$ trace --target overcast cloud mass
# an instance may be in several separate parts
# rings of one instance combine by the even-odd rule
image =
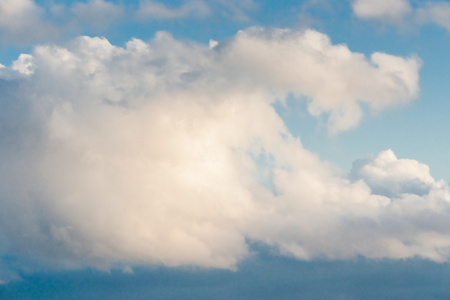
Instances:
[[[99,0],[52,6],[53,18],[45,18],[52,10],[45,10],[30,0],[12,1],[0,0],[0,27],[3,41],[18,44],[37,40],[28,53],[23,53],[9,66],[0,66],[0,284],[19,278],[17,272],[33,272],[38,270],[94,268],[108,270],[118,266],[128,272],[140,265],[191,266],[236,270],[239,263],[253,255],[250,245],[254,243],[276,250],[279,255],[307,261],[318,259],[340,260],[361,257],[372,259],[405,259],[417,257],[441,263],[450,258],[450,188],[444,181],[433,178],[427,165],[414,159],[398,158],[391,149],[356,159],[348,172],[342,171],[303,146],[301,137],[294,136],[274,107],[286,105],[289,97],[305,103],[308,114],[324,122],[330,138],[357,127],[366,115],[405,106],[420,97],[419,74],[424,62],[417,54],[401,55],[377,52],[368,55],[354,51],[345,44],[334,43],[328,35],[313,29],[254,26],[238,31],[233,37],[205,44],[173,37],[169,32],[159,31],[149,42],[133,37],[122,47],[113,45],[104,37],[79,36],[64,42],[51,43],[49,36],[57,36],[78,26],[105,30],[125,17],[126,7],[120,4]],[[350,7],[358,18],[383,21],[395,25],[402,23],[408,15],[417,14],[416,22],[433,22],[448,29],[445,17],[446,3],[429,3],[418,8],[405,1],[378,1],[356,0]],[[178,7],[142,0],[133,14],[139,21],[211,17],[213,11],[204,1],[187,1]],[[248,20],[247,12],[257,9],[253,0],[240,4],[215,1],[236,19]],[[71,15],[64,28],[56,26],[57,13]]]

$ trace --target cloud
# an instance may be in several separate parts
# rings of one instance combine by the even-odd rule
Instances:
[[[249,226],[250,237],[280,248],[281,253],[301,259],[311,260],[317,258],[345,259],[360,255],[370,258],[383,258],[398,259],[419,256],[437,261],[447,261],[450,247],[449,231],[445,228],[448,216],[450,196],[448,186],[441,182],[435,182],[424,174],[417,173],[417,177],[403,178],[401,167],[409,167],[415,171],[423,171],[426,167],[413,160],[401,160],[391,157],[392,161],[386,167],[378,166],[377,172],[388,175],[398,182],[390,183],[384,177],[379,180],[370,169],[371,164],[367,163],[362,169],[369,169],[364,178],[348,181],[331,174],[326,170],[314,166],[313,170],[303,167],[274,171],[274,182],[279,195],[274,202],[266,203],[263,221],[255,222]],[[384,160],[386,155],[393,153],[388,151],[380,153],[376,160]],[[398,173],[388,174],[393,168]],[[424,184],[418,187],[413,185],[419,182]],[[428,182],[420,181],[423,175]],[[383,180],[388,183],[383,187]]]
[[[121,19],[124,15],[124,11],[122,7],[113,3],[102,0],[91,0],[85,3],[83,2],[75,2],[71,8],[71,10],[76,18],[84,25],[88,25],[99,30],[104,30]]]
[[[10,45],[29,45],[39,42],[57,41],[65,37],[72,36],[85,30],[92,32],[102,32],[106,30],[111,26],[118,23],[125,15],[124,7],[105,0],[90,0],[86,2],[74,1],[70,7],[65,4],[57,4],[50,2],[39,5],[33,0],[20,0],[14,1],[0,0],[0,31],[2,43]]]
[[[211,14],[209,6],[200,0],[193,0],[187,1],[179,7],[175,8],[170,8],[162,3],[150,0],[142,0],[139,4],[139,8],[137,12],[137,17],[142,20],[150,20],[154,19],[158,20],[171,19],[177,19],[195,17],[205,17]]]
[[[417,57],[403,58],[397,57],[383,53],[373,53],[369,59],[358,53],[353,53],[344,45],[332,45],[330,39],[325,35],[315,31],[309,30],[302,32],[296,32],[288,30],[269,30],[258,28],[253,28],[249,30],[240,32],[232,42],[229,51],[231,60],[228,64],[233,66],[240,65],[248,76],[256,78],[265,84],[281,91],[309,97],[311,100],[308,107],[310,113],[315,116],[329,114],[328,124],[331,133],[349,129],[357,125],[363,113],[359,103],[365,103],[374,109],[381,109],[397,103],[409,101],[418,96],[418,73],[421,63]]]
[[[377,20],[389,23],[400,24],[403,20],[405,16],[411,13],[412,8],[408,0],[355,0],[352,5],[353,11],[358,18],[365,19],[370,19]]]
[[[227,0],[229,1],[223,0],[215,0],[218,6],[217,11],[221,11],[224,15],[240,21],[248,21],[250,18],[249,14],[257,10],[258,4],[252,0]]]
[[[360,19],[373,20],[383,23],[392,25],[403,26],[408,23],[410,24],[421,25],[431,23],[442,27],[450,31],[450,5],[448,2],[440,1],[425,1],[413,7],[409,0],[355,0],[352,4],[352,8],[355,15]]]
[[[310,111],[314,116],[329,115],[330,131],[344,130],[357,124],[362,114],[360,102],[378,110],[416,97],[420,61],[416,57],[404,58],[376,52],[369,58],[351,51],[344,45],[333,45],[327,36],[313,30],[299,31],[280,29],[249,28],[213,47],[177,41],[162,31],[148,43],[133,38],[124,48],[113,46],[104,38],[80,37],[63,46],[45,44],[36,47],[31,56],[21,56],[15,64],[15,75],[1,78],[0,143],[0,217],[1,257],[15,257],[16,269],[97,267],[105,270],[113,265],[132,266],[137,264],[192,265],[221,268],[235,268],[237,263],[249,255],[248,240],[278,247],[282,253],[302,259],[319,257],[346,258],[355,256],[401,258],[420,256],[438,261],[447,260],[450,244],[448,220],[450,193],[446,185],[431,178],[425,166],[415,161],[399,160],[389,151],[355,165],[352,179],[337,175],[314,154],[303,148],[300,140],[291,135],[271,104],[292,94],[307,96]],[[409,187],[422,181],[426,187],[417,191]]]
[[[190,0],[186,1],[181,5],[177,7],[169,7],[164,4],[163,3],[151,0],[140,0],[139,8],[136,14],[137,18],[142,21],[149,20],[167,20],[174,19],[197,18],[204,18],[213,16],[240,21],[248,21],[250,18],[249,14],[257,10],[258,6],[253,0],[238,1],[232,0],[227,1],[219,0],[210,1],[207,3],[200,0]]]
[[[4,0],[0,0],[0,33],[4,42],[21,44],[25,44],[30,41],[40,41],[45,40],[50,36],[54,36],[59,34],[59,30],[49,22],[45,21],[45,11],[32,0],[18,0],[14,1]]]
[[[39,42],[61,42],[82,33],[93,34],[105,33],[109,29],[129,17],[135,18],[139,21],[184,19],[216,17],[241,21],[246,21],[250,19],[249,14],[255,11],[258,6],[253,0],[237,1],[228,1],[216,0],[207,3],[201,0],[191,0],[185,1],[180,6],[170,7],[161,2],[149,0],[140,0],[138,8],[129,5],[119,4],[106,0],[72,1],[71,4],[48,2],[38,3],[34,0],[20,0],[14,1],[0,0],[0,42],[10,46],[29,46]]]
[[[424,195],[428,194],[436,183],[429,173],[429,169],[427,165],[419,163],[414,160],[404,159],[398,160],[392,150],[387,150],[382,152],[376,157],[370,157],[355,162],[351,171],[353,178],[362,179],[371,187],[373,193],[383,195],[390,197],[398,197],[405,193]]]
[[[32,56],[28,54],[21,54],[17,60],[13,62],[12,68],[11,69],[20,73],[21,74],[28,75],[33,74],[35,67],[33,56]]]
[[[419,23],[434,23],[443,27],[448,30],[450,30],[450,3],[446,2],[427,2],[424,6],[418,9],[416,13],[416,18]]]

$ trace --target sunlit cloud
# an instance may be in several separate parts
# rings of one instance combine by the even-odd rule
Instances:
[[[279,250],[282,254],[308,260],[318,257],[337,259],[356,257],[403,259],[418,256],[440,262],[448,260],[450,243],[448,225],[450,193],[447,184],[432,178],[426,165],[410,159],[398,159],[391,150],[357,161],[348,176],[339,175],[316,155],[304,148],[300,140],[292,135],[272,105],[293,94],[306,102],[310,115],[325,118],[331,135],[357,126],[363,116],[362,103],[370,110],[378,111],[417,98],[420,62],[417,56],[403,57],[374,52],[370,57],[352,51],[345,45],[334,45],[326,35],[313,30],[271,29],[256,27],[241,31],[228,40],[216,42],[214,46],[178,41],[166,32],[159,32],[149,43],[133,38],[124,48],[111,45],[106,38],[80,37],[64,45],[37,45],[31,54],[22,54],[11,68],[1,68],[3,96],[1,100],[0,127],[2,131],[0,187],[0,230],[4,245],[2,255],[15,255],[19,266],[32,265],[48,268],[75,268],[87,266],[105,269],[120,263],[126,269],[137,264],[191,265],[233,269],[250,254],[248,241],[266,244]]]

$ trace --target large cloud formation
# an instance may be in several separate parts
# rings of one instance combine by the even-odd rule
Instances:
[[[427,167],[413,160],[397,159],[390,150],[356,162],[348,177],[338,176],[314,154],[304,149],[299,139],[292,136],[271,104],[293,94],[307,102],[311,115],[328,117],[329,130],[333,133],[356,126],[362,115],[361,104],[376,111],[417,97],[420,62],[416,57],[403,58],[375,52],[370,58],[350,51],[345,45],[333,45],[327,36],[313,30],[297,31],[282,29],[250,28],[213,47],[175,40],[163,31],[148,43],[135,39],[127,43],[125,48],[113,46],[104,38],[79,37],[63,47],[52,45],[37,46],[31,55],[22,55],[11,68],[0,69],[2,91],[0,117],[0,224],[1,254],[7,268],[16,270],[36,267],[73,268],[88,266],[107,268],[112,266],[161,263],[169,266],[192,265],[232,269],[249,254],[248,241],[264,243],[278,248],[282,253],[304,259],[319,257],[346,258],[361,255],[373,258],[405,258],[417,255],[438,261],[448,260],[450,243],[450,232],[448,224],[450,193],[446,185],[431,178]]]

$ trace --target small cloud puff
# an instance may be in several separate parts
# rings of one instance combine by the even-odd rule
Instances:
[[[12,69],[19,72],[20,73],[25,75],[29,75],[33,74],[36,67],[35,65],[33,56],[28,54],[21,54],[17,60],[13,62]]]
[[[429,173],[429,167],[414,160],[406,159],[398,159],[390,149],[382,152],[376,157],[370,157],[355,162],[351,171],[351,175],[354,180],[363,179],[365,183],[369,185],[373,193],[393,198],[399,197],[403,194],[413,194],[421,196],[428,194],[432,188],[437,184]]]

